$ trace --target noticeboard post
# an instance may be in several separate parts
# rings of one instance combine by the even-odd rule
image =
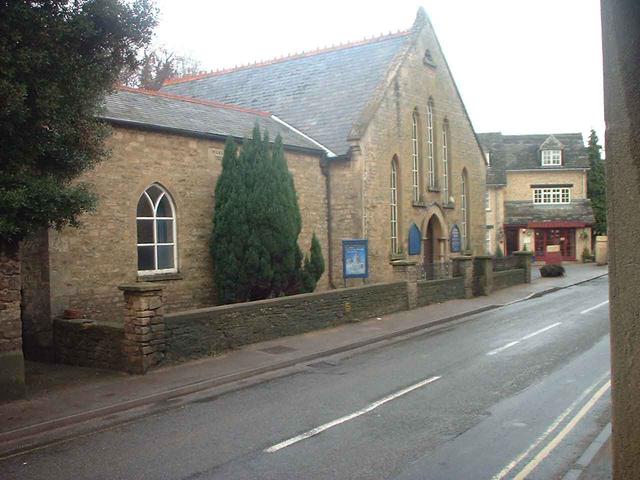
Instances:
[[[368,240],[364,239],[353,239],[351,240],[342,240],[343,262],[343,278],[368,278]]]

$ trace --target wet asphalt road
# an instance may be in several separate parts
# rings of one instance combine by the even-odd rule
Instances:
[[[477,315],[468,321],[335,361],[317,361],[288,376],[220,396],[200,401],[120,426],[0,460],[0,479],[249,479],[444,479],[561,478],[608,420],[609,391],[607,385],[609,368],[608,317],[608,281],[606,277],[538,298]]]

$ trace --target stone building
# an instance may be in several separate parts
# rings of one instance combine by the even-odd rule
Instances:
[[[369,248],[369,283],[393,280],[407,263],[442,264],[457,254],[483,252],[485,216],[482,201],[485,190],[486,161],[429,19],[421,8],[411,30],[230,70],[175,80],[156,93],[122,89],[107,99],[103,119],[114,127],[108,143],[112,156],[79,179],[91,183],[99,196],[98,210],[84,217],[81,228],[44,232],[23,245],[23,350],[32,358],[52,358],[52,320],[67,310],[78,310],[84,317],[121,322],[124,301],[117,285],[139,281],[161,282],[168,312],[216,304],[209,248],[216,179],[220,172],[223,142],[229,136],[239,139],[249,135],[255,123],[268,130],[271,138],[282,135],[287,163],[293,175],[302,217],[301,248],[307,252],[313,231],[318,236],[328,266],[317,288],[324,289],[361,284],[362,280],[345,280],[342,275],[342,239],[367,239]]]
[[[567,261],[580,260],[584,249],[591,253],[591,229],[594,219],[590,201],[587,197],[587,174],[589,167],[587,151],[581,133],[544,135],[503,135],[499,133],[478,133],[489,165],[487,173],[487,190],[485,201],[487,224],[485,243],[488,252],[495,253],[498,246],[507,255],[515,251],[526,249],[534,253],[536,259],[544,261],[548,245],[559,245],[562,259]]]

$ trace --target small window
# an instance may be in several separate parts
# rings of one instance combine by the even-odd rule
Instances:
[[[436,185],[435,180],[435,163],[434,140],[433,114],[434,104],[433,99],[430,98],[428,102],[427,111],[427,144],[428,166],[428,187],[434,189]]]
[[[421,175],[420,168],[420,158],[418,134],[419,122],[418,112],[415,109],[412,115],[412,184],[413,202],[420,202],[420,184],[419,180]]]
[[[561,150],[542,150],[542,166],[557,166],[561,165]]]
[[[394,156],[391,166],[390,191],[390,232],[391,248],[392,254],[396,254],[399,252],[398,237],[398,184],[397,160]]]
[[[485,152],[485,156],[486,164],[489,168],[491,165],[491,161],[490,152]]]
[[[168,194],[161,186],[154,184],[149,187],[141,196],[138,202],[136,219],[137,231],[138,274],[168,273],[177,272],[176,257],[176,237],[175,210],[171,199]]]

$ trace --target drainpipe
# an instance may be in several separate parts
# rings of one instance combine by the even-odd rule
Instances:
[[[330,168],[329,161],[326,156],[320,160],[321,171],[325,179],[325,188],[327,211],[326,210],[327,232],[327,237],[328,249],[327,253],[328,267],[328,280],[330,288],[335,289],[335,287],[333,276],[333,255],[332,232],[332,225],[333,221],[332,212],[332,205],[331,201],[332,197],[331,187]]]

